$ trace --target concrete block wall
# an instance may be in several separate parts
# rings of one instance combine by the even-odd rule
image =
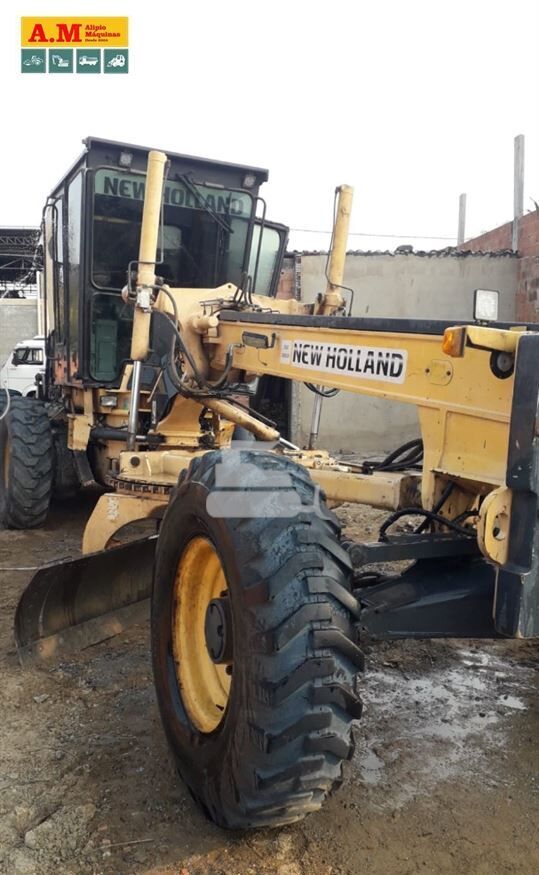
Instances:
[[[17,342],[34,337],[38,331],[37,299],[9,299],[1,298],[0,303],[0,367],[2,367]]]
[[[500,319],[510,321],[515,319],[516,290],[518,281],[518,258],[510,253],[502,255],[351,253],[347,256],[344,284],[355,289],[353,316],[463,320],[472,318],[474,288],[497,288],[500,292]],[[344,392],[323,402],[319,446],[336,452],[379,453],[420,435],[415,406]],[[312,303],[317,293],[325,290],[325,254],[303,254],[301,258],[301,299]],[[294,392],[294,413],[295,430],[290,439],[303,446],[308,440],[314,395],[301,384]]]

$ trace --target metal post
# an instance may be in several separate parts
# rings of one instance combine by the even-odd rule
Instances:
[[[321,315],[326,315],[335,311],[336,306],[344,304],[340,292],[343,282],[346,258],[346,252],[353,197],[353,187],[346,185],[340,185],[336,191],[338,195],[333,236],[332,246],[328,262],[326,291],[322,299],[321,307],[318,312]],[[309,442],[309,449],[314,449],[319,433],[323,396],[315,395],[311,419]]]
[[[524,135],[516,135],[514,142],[514,215],[512,231],[512,251],[518,251],[520,218],[522,217],[523,213],[524,185]]]
[[[41,272],[37,271],[36,274],[37,296],[36,300],[37,306],[37,332],[38,336],[44,336],[45,332],[44,323],[44,301],[42,283],[41,276],[42,278]]]
[[[314,400],[311,419],[311,423],[309,440],[308,449],[314,449],[316,444],[319,432],[322,404],[323,399],[321,395],[316,394]]]
[[[459,197],[459,209],[458,224],[457,245],[460,245],[464,242],[465,238],[466,210],[466,201],[467,197],[466,193],[461,193]]]

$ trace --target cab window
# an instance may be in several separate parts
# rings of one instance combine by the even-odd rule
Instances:
[[[17,366],[18,365],[27,364],[36,365],[43,364],[43,353],[42,349],[25,347],[14,350],[12,360],[12,364]]]
[[[289,228],[279,223],[267,221],[261,218],[256,218],[254,224],[250,254],[249,267],[249,274],[252,279],[252,290],[256,295],[272,296],[276,295],[281,272],[283,259],[288,241]]]
[[[253,277],[253,289],[255,294],[262,295],[269,295],[273,293],[276,270],[280,266],[281,244],[281,235],[276,229],[266,226],[262,227],[258,222],[254,225],[249,266],[249,275]],[[263,238],[260,243],[260,234]]]
[[[249,193],[168,179],[165,184],[161,241],[161,262],[155,271],[174,287],[210,288],[226,282],[239,283],[244,267],[254,201]],[[145,184],[144,174],[122,173],[107,169],[98,169],[95,174],[94,200],[92,280],[99,289],[120,289],[126,284],[128,264],[137,260]]]
[[[250,193],[183,181],[177,178],[165,181],[159,257],[155,272],[174,288],[213,288],[227,282],[239,284],[246,265],[254,211],[254,201]],[[91,303],[90,373],[93,378],[101,382],[111,382],[118,378],[123,362],[130,357],[132,306],[125,304],[118,293],[127,283],[129,263],[136,262],[138,255],[146,175],[105,168],[95,170],[93,204],[91,280],[94,288]]]

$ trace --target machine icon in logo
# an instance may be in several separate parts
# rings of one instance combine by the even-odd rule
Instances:
[[[104,49],[103,70],[105,74],[126,74],[129,70],[129,53],[128,49]]]
[[[69,61],[56,54],[52,54],[51,58],[51,62],[53,66],[64,68],[69,68]]]
[[[50,49],[48,52],[48,72],[54,74],[62,73],[69,74],[73,72],[73,51],[70,49]]]
[[[23,61],[24,66],[40,66],[44,64],[44,60],[36,55],[32,55],[31,57]]]
[[[107,62],[107,67],[124,67],[126,63],[126,59],[124,55],[120,54],[117,54]]]

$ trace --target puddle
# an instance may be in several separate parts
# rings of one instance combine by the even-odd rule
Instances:
[[[359,768],[362,781],[366,784],[371,785],[375,785],[379,783],[381,777],[380,772],[384,769],[385,765],[384,761],[371,750],[367,750],[360,755],[359,762]]]
[[[518,697],[506,694],[499,697],[497,701],[500,704],[508,708],[516,710],[523,711],[527,710],[528,706],[524,700]]]
[[[489,786],[487,756],[490,751],[512,743],[510,738],[518,712],[527,711],[526,690],[531,690],[532,672],[519,664],[514,665],[489,652],[458,649],[449,667],[437,668],[416,677],[399,670],[373,667],[367,673],[362,693],[365,706],[365,715],[354,760],[357,784],[372,791],[372,803],[381,808],[399,808],[419,793],[428,793],[439,781],[461,777],[479,779]]]

